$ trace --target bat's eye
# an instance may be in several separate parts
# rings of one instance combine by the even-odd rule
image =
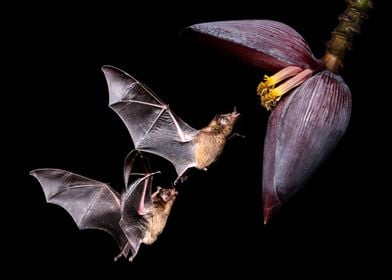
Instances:
[[[219,119],[219,123],[223,125],[226,125],[228,122],[228,118],[224,117],[220,117]]]

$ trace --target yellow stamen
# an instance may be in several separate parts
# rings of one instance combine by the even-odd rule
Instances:
[[[263,92],[262,94],[258,93],[260,95],[261,101],[261,105],[267,109],[268,111],[271,110],[277,106],[277,103],[280,99],[282,95],[283,94],[279,92],[274,89],[270,89],[270,90]]]
[[[308,69],[303,70],[302,68],[295,66],[288,66],[270,77],[266,75],[264,76],[264,80],[258,85],[257,89],[257,93],[261,98],[261,105],[268,110],[272,110],[276,106],[282,95],[286,93],[295,87],[301,84],[310,77],[313,72],[312,70]],[[275,86],[282,81],[282,83],[277,87]]]

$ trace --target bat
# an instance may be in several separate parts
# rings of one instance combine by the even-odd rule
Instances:
[[[208,166],[217,160],[221,153],[225,145],[227,137],[231,134],[234,125],[239,115],[235,109],[232,113],[224,114],[217,114],[207,126],[199,130],[194,129],[181,119],[153,92],[140,82],[125,72],[112,66],[103,66],[102,69],[107,81],[109,93],[109,106],[118,114],[125,124],[130,134],[136,150],[155,154],[164,158],[171,162],[174,166],[178,176],[175,183],[180,179],[188,169],[193,167],[206,170]]]
[[[60,169],[37,169],[30,172],[40,183],[48,203],[59,205],[69,212],[79,229],[98,229],[109,233],[116,241],[121,251],[115,260],[122,256],[126,257],[131,253],[128,261],[132,261],[137,254],[141,244],[153,244],[164,229],[171,209],[178,193],[174,188],[165,189],[158,187],[156,191],[152,194],[152,178],[157,173],[131,174],[132,166],[139,153],[131,152],[125,160],[124,171],[125,188],[121,195],[107,184],[94,180]],[[137,176],[138,178],[128,185],[129,176]]]

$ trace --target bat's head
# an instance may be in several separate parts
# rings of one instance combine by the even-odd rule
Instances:
[[[178,192],[173,188],[167,189],[159,188],[158,191],[158,195],[160,199],[163,203],[166,203],[175,199],[178,194]]]
[[[229,136],[231,134],[233,127],[237,120],[240,114],[234,109],[235,110],[231,113],[225,114],[217,114],[211,122],[209,126],[219,133],[223,133],[225,137]]]

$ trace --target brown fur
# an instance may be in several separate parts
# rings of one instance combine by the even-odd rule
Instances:
[[[222,115],[218,115],[212,120],[208,126],[200,130],[194,139],[195,143],[195,148],[196,168],[201,169],[207,168],[211,164],[216,161],[222,152],[226,142],[226,137],[228,137],[232,131],[234,125],[236,121],[239,114],[233,112],[233,113]]]
[[[147,218],[148,223],[148,227],[145,235],[143,239],[143,243],[148,245],[154,243],[158,237],[162,232],[165,226],[172,207],[174,202],[176,198],[177,192],[172,189],[160,189],[152,195],[152,198],[154,205],[149,214]],[[164,199],[162,195],[167,194],[167,199]]]
[[[215,161],[219,156],[223,150],[226,140],[222,134],[218,133],[212,133],[201,130],[195,138],[196,142],[195,148],[196,162],[196,168],[203,169],[207,167]]]

